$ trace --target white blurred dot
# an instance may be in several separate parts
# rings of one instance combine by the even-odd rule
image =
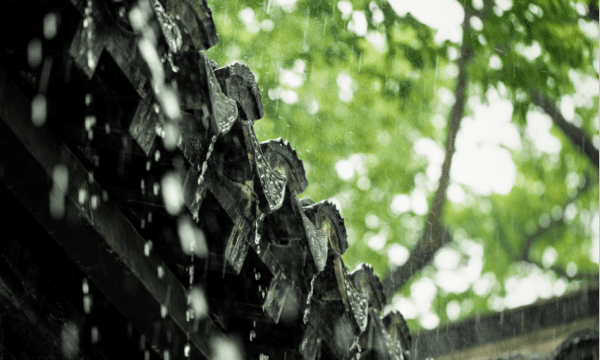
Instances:
[[[399,194],[394,197],[390,206],[391,209],[394,214],[400,214],[405,212],[409,210],[411,205],[410,202],[410,197],[407,195],[403,194]]]
[[[162,138],[164,146],[167,150],[171,151],[175,150],[181,136],[179,128],[173,122],[169,122],[164,125],[164,135]]]
[[[74,359],[78,357],[79,351],[79,331],[78,326],[70,322],[68,322],[63,325],[61,332],[61,347],[63,355],[66,359]]]
[[[397,266],[401,266],[405,264],[409,257],[409,252],[407,248],[399,244],[391,244],[388,248],[387,252],[389,260],[393,265]]]
[[[211,359],[214,360],[241,360],[242,356],[241,351],[238,345],[231,340],[224,337],[219,336],[211,339],[211,343],[212,351],[213,355]]]
[[[31,116],[33,124],[37,127],[40,127],[45,124],[47,115],[47,104],[46,97],[42,94],[38,94],[32,99],[31,110]]]
[[[414,189],[410,196],[411,202],[411,208],[414,213],[418,215],[425,215],[428,210],[428,205],[426,197],[424,192],[419,189]]]
[[[312,115],[316,114],[318,112],[319,108],[319,104],[316,100],[312,100],[309,104],[307,109],[309,114]]]
[[[367,22],[366,17],[363,11],[352,11],[352,18],[348,24],[348,30],[354,32],[358,36],[365,36],[367,33]]]
[[[548,268],[549,267],[554,263],[557,258],[557,251],[553,248],[555,247],[547,247],[544,251],[542,259],[542,264],[543,262],[544,267]]]
[[[432,279],[426,278],[421,278],[412,284],[410,289],[412,298],[418,301],[430,302],[435,297],[437,290],[435,284]]]
[[[566,281],[561,278],[560,278],[554,283],[553,288],[553,294],[556,296],[562,296],[564,293],[566,289]]]
[[[435,281],[437,285],[445,291],[451,293],[459,294],[464,292],[469,289],[470,284],[467,278],[464,277],[460,272],[448,270],[439,270],[435,275]]]
[[[446,309],[446,313],[448,317],[451,321],[457,320],[460,314],[460,307],[459,303],[455,300],[452,300],[447,304]]]
[[[365,218],[365,223],[368,228],[373,229],[377,228],[379,226],[380,222],[379,218],[377,215],[373,214],[368,214]]]
[[[56,13],[52,12],[51,12],[47,14],[46,15],[43,20],[43,29],[44,37],[49,40],[53,39],[56,35],[58,26],[58,17]]]
[[[464,202],[466,197],[466,195],[463,189],[460,185],[455,183],[451,183],[448,188],[447,193],[449,200],[456,204],[460,204]]]
[[[358,179],[357,183],[357,187],[361,190],[366,191],[370,189],[371,183],[368,177],[364,176],[362,176]]]
[[[34,38],[28,43],[27,54],[28,63],[30,67],[35,68],[39,66],[42,60],[42,44],[41,40],[37,38]]]
[[[182,208],[184,204],[182,182],[181,178],[173,172],[169,172],[161,179],[161,184],[163,199],[165,206],[166,210],[172,215],[178,215]]]
[[[255,16],[254,11],[250,8],[244,8],[239,12],[238,16],[241,21],[246,25],[248,25],[253,22]]]
[[[421,326],[426,329],[433,329],[438,326],[439,322],[439,317],[435,314],[429,312],[421,316],[420,321]]]
[[[272,31],[274,28],[274,24],[272,20],[266,19],[267,20],[263,20],[260,24],[260,27],[263,31],[268,32]]]
[[[455,269],[458,265],[462,257],[460,253],[455,250],[450,248],[444,247],[437,251],[434,257],[433,261],[435,265],[438,269],[444,270],[448,270]]]
[[[188,300],[191,307],[194,312],[195,319],[203,319],[207,315],[208,311],[208,307],[204,293],[199,287],[195,286],[191,289],[188,295]]]
[[[483,24],[480,18],[476,16],[471,16],[473,17],[470,17],[469,21],[472,28],[477,31],[481,31],[483,28]]]
[[[352,163],[350,161],[346,160],[341,160],[336,163],[335,167],[338,174],[338,175],[341,179],[346,181],[351,179],[354,175],[354,167]]]
[[[337,4],[338,9],[339,9],[342,14],[342,16],[345,20],[352,12],[353,8],[352,4],[348,1],[339,1]]]
[[[501,69],[503,64],[502,63],[501,59],[495,54],[494,54],[490,57],[489,62],[489,67],[495,70],[499,70]]]
[[[384,233],[380,233],[378,234],[370,237],[367,241],[368,246],[374,250],[377,251],[381,250],[385,245],[387,239]]]
[[[488,294],[496,283],[496,278],[493,272],[488,272],[478,279],[477,279],[473,285],[473,290],[477,296],[484,296]]]
[[[187,217],[182,217],[178,223],[178,232],[183,252],[187,255],[191,255],[193,254],[200,258],[206,257],[208,250],[204,234],[202,230],[196,226],[192,220]]]
[[[393,299],[392,304],[393,308],[401,312],[403,316],[407,319],[412,319],[416,318],[417,314],[417,309],[411,300],[402,297],[396,294]]]
[[[566,273],[567,271],[567,276],[572,277],[576,275],[578,268],[577,270],[577,266],[574,262],[570,262],[567,264]]]

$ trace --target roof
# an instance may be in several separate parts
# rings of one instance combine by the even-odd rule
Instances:
[[[127,324],[128,337],[140,336],[141,348],[150,356],[166,359],[186,354],[193,358],[208,358],[218,352],[222,341],[238,343],[247,358],[359,358],[401,359],[407,356],[411,337],[399,311],[381,317],[386,300],[378,278],[368,264],[349,272],[341,257],[348,246],[343,218],[332,203],[298,198],[308,185],[302,161],[290,144],[280,139],[259,142],[252,127],[263,115],[259,88],[251,69],[240,62],[219,68],[204,52],[218,40],[210,9],[204,0],[192,7],[186,0],[142,1],[134,8],[128,2],[59,0],[33,1],[3,5],[18,21],[15,29],[2,28],[17,35],[7,40],[0,62],[1,169],[2,192],[6,197],[1,225],[10,250],[22,255],[3,259],[10,270],[0,271],[4,285],[4,305],[13,315],[6,318],[21,339],[22,348],[12,348],[13,355],[21,351],[70,358],[82,353],[93,358],[111,357],[121,344],[111,324]],[[56,32],[51,36],[37,25],[54,21]],[[16,271],[23,263],[37,274],[33,279]],[[38,344],[27,351],[28,333],[37,334]],[[40,245],[47,257],[35,254]],[[13,284],[6,280],[12,276],[21,279]],[[18,282],[29,284],[20,292]],[[124,350],[134,354],[136,345]],[[30,234],[21,242],[19,233]]]

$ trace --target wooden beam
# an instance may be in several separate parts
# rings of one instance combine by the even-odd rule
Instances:
[[[187,291],[155,253],[144,255],[144,240],[113,203],[100,201],[102,190],[72,153],[50,129],[34,127],[30,119],[31,104],[4,71],[0,69],[0,141],[2,148],[0,155],[4,175],[1,179],[23,205],[103,292],[125,317],[131,321],[137,330],[154,340],[153,347],[162,356],[165,350],[175,347],[171,340],[176,337],[182,339],[174,351],[182,353],[188,335],[192,348],[190,358],[208,358],[211,354],[209,337],[221,333],[211,320],[205,320],[196,325],[186,320],[187,304]],[[52,174],[57,166],[64,166],[68,171],[68,185],[54,184],[64,193],[68,210],[73,209],[78,215],[77,220],[70,224],[53,219],[50,215],[49,185],[52,181]],[[163,305],[169,309],[165,317],[162,309]]]
[[[22,247],[23,242],[6,234],[4,228],[0,225],[0,246],[2,253],[0,257],[0,309],[2,309],[2,326],[11,325],[20,336],[31,344],[32,352],[47,358],[59,358],[83,355],[92,359],[104,360],[109,358],[99,348],[93,347],[86,349],[81,346],[84,342],[88,345],[92,342],[87,334],[81,334],[77,322],[84,317],[83,313],[77,309],[60,294],[56,292],[38,267],[30,261],[31,256],[28,250]],[[71,341],[72,346],[68,348],[74,353],[66,355],[63,341]],[[62,339],[59,334],[69,333],[71,329],[76,330],[72,338]],[[11,344],[0,344],[0,355],[6,346],[10,348]],[[47,336],[54,333],[59,336]]]
[[[411,352],[416,358],[439,357],[494,342],[503,341],[545,329],[568,324],[573,322],[591,317],[598,317],[599,311],[599,303],[598,288],[592,288],[540,303],[519,308],[472,318],[446,325],[434,330],[422,331],[412,335],[413,339]]]

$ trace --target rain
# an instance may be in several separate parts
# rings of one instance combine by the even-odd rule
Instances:
[[[598,3],[441,0],[436,2],[267,0],[258,3],[163,0],[118,1],[28,0],[3,5],[0,58],[0,238],[4,250],[0,262],[0,305],[5,311],[0,328],[0,345],[10,358],[276,359],[491,359],[528,357],[561,360],[574,351],[583,359],[598,359],[598,138]]]

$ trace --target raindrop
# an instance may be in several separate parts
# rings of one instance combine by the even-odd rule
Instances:
[[[150,354],[149,350],[145,350],[144,353],[144,360],[150,360]]]
[[[97,195],[93,195],[91,198],[91,207],[93,210],[97,209],[99,201],[98,202],[98,197]]]
[[[58,26],[58,16],[55,12],[50,12],[44,17],[43,22],[43,29],[44,37],[49,40],[53,39],[56,35]]]
[[[88,132],[92,130],[92,128],[96,123],[96,119],[95,115],[87,115],[85,118],[85,128]]]
[[[42,58],[42,44],[41,40],[37,38],[34,38],[29,41],[27,52],[27,57],[29,66],[33,68],[37,68],[41,64]]]
[[[92,306],[92,298],[90,294],[86,294],[83,298],[83,306],[85,314],[90,314]]]
[[[168,311],[167,307],[165,305],[161,304],[161,308],[160,310],[161,314],[161,318],[166,318]]]
[[[85,96],[85,102],[86,106],[90,106],[90,103],[91,105],[93,99],[93,95],[91,93],[87,93]]]
[[[236,343],[229,339],[221,336],[211,339],[212,354],[213,354],[212,360],[238,360],[242,359],[241,351]]]
[[[97,327],[95,326],[93,326],[91,330],[91,338],[92,344],[95,344],[99,342],[99,331]]]
[[[251,330],[250,332],[250,336],[249,338],[251,342],[256,338],[256,334],[255,330]]]
[[[144,253],[147,258],[150,254],[153,246],[152,240],[149,240],[145,242],[144,247]]]
[[[155,153],[155,160],[157,163],[160,159],[160,155],[161,155],[159,150],[156,150]]]
[[[158,182],[155,182],[153,185],[153,192],[155,196],[158,196],[158,193],[160,189],[160,186]]]
[[[179,214],[184,204],[182,182],[180,178],[175,172],[169,172],[162,177],[161,183],[163,199],[167,212],[171,215],[175,216]],[[155,190],[155,194],[157,194],[157,190]]]
[[[190,344],[188,343],[186,343],[184,347],[184,355],[185,357],[189,357],[190,353]]]
[[[77,326],[70,322],[66,322],[63,326],[61,333],[61,344],[62,352],[65,358],[70,360],[76,358],[79,352],[79,330]]]
[[[157,270],[158,278],[161,279],[164,277],[165,273],[165,271],[163,265],[159,265],[157,268]]]
[[[80,205],[84,205],[87,199],[87,190],[84,188],[80,188],[78,192],[78,200]]]
[[[110,126],[110,124],[109,123],[105,123],[105,132],[108,136],[109,135],[111,131]]]
[[[88,294],[89,292],[89,285],[87,279],[84,278],[82,282],[82,291],[84,294]]]
[[[108,201],[108,192],[105,190],[103,190],[102,193],[102,200],[104,201]]]
[[[183,252],[187,255],[191,255],[193,254],[200,258],[206,257],[208,250],[204,234],[202,230],[196,226],[189,218],[185,217],[180,219],[178,223],[178,232]]]
[[[163,355],[163,360],[170,360],[170,354],[169,350],[164,350]]]
[[[151,162],[149,159],[146,163],[146,171],[150,171],[151,166]]]
[[[193,287],[190,291],[188,295],[188,301],[191,305],[194,312],[194,317],[197,319],[201,319],[205,317],[208,312],[208,306],[203,291],[198,287]]]
[[[63,164],[59,164],[54,167],[53,172],[53,186],[50,192],[50,213],[53,218],[59,220],[64,216],[65,209],[64,202],[64,196],[63,192],[67,190],[68,186],[68,172],[67,167]]]
[[[167,150],[171,151],[175,150],[176,147],[181,136],[179,129],[176,125],[170,122],[165,125],[164,132],[164,136],[162,137],[164,145]]]
[[[316,274],[314,274],[312,279],[311,282],[311,286],[310,291],[307,297],[306,304],[307,305],[305,311],[303,319],[304,324],[306,324],[308,321],[308,317],[310,313],[310,302],[313,294],[314,286],[314,282],[316,278]]]
[[[33,124],[37,127],[40,127],[45,124],[47,115],[47,104],[46,97],[42,94],[38,94],[32,99],[31,110],[31,116]]]

